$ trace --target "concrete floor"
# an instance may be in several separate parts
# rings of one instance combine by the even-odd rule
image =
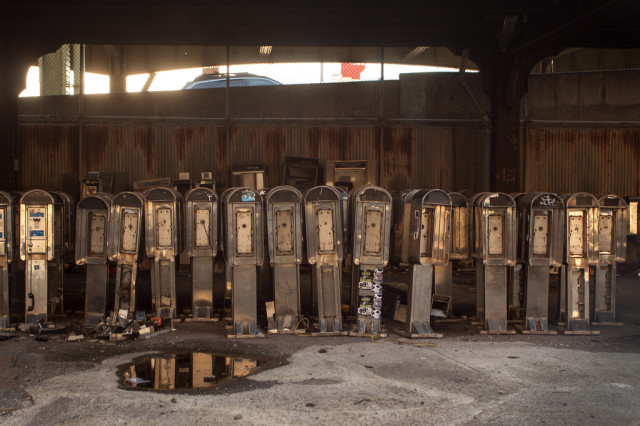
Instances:
[[[618,320],[625,322],[625,327],[599,328],[602,334],[594,336],[485,336],[467,323],[433,325],[436,330],[444,334],[443,339],[411,341],[392,334],[385,341],[375,342],[368,338],[272,336],[260,339],[227,340],[221,323],[180,323],[174,331],[146,340],[119,342],[88,341],[66,342],[58,335],[39,342],[27,333],[14,333],[18,336],[0,343],[0,422],[7,424],[230,424],[496,424],[640,424],[640,281],[633,268],[627,267],[618,278]],[[139,355],[161,352],[200,351],[255,357],[272,367],[220,389],[170,394],[132,391],[121,388],[117,370]],[[455,286],[457,300],[474,297],[474,288],[467,283]]]

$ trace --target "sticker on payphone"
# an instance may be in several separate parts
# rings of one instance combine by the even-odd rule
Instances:
[[[236,216],[236,250],[237,254],[249,254],[253,253],[252,228],[252,211],[237,211]]]
[[[371,296],[359,296],[358,299],[358,315],[363,315],[368,316],[372,315],[373,307],[373,297]]]
[[[105,234],[106,214],[97,214],[93,213],[89,215],[89,223],[90,227],[89,232],[89,254],[92,256],[102,256],[104,253],[104,242]]]
[[[533,255],[546,255],[548,252],[548,215],[534,215],[533,244]]]
[[[332,210],[327,209],[317,210],[317,229],[318,235],[319,251],[323,252],[334,251],[333,221],[333,214]]]
[[[365,254],[375,255],[381,253],[382,225],[382,211],[375,209],[367,209],[365,216],[364,247]]]
[[[503,215],[488,215],[488,251],[489,255],[501,255],[503,252]]]
[[[200,248],[205,247],[211,247],[209,236],[210,224],[210,209],[196,209],[195,220],[195,245]]]
[[[135,212],[127,212],[125,211],[123,216],[121,235],[121,241],[122,251],[127,252],[135,252],[137,248],[138,234],[138,214]]]
[[[569,215],[569,252],[571,256],[578,257],[582,257],[584,254],[583,240],[584,228],[584,219],[581,213],[577,215]]]
[[[276,211],[276,241],[277,253],[281,255],[286,254],[293,254],[293,236],[292,215],[292,211],[287,209],[281,209]]]
[[[359,283],[358,288],[364,290],[371,290],[373,287],[373,270],[367,269],[362,269],[360,272]]]

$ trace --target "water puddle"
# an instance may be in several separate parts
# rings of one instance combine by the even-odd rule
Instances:
[[[237,379],[249,376],[270,367],[268,362],[244,357],[235,357],[203,352],[183,352],[173,353],[155,354],[134,359],[133,363],[122,368],[119,373],[120,383],[123,388],[148,391],[169,392],[181,392],[193,390],[203,390],[221,387],[229,385]]]

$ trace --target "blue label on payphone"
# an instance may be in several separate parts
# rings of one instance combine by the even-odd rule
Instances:
[[[30,233],[30,237],[44,237],[44,230],[31,230]]]
[[[29,215],[29,217],[44,217],[44,213],[42,212],[30,212]]]
[[[241,200],[244,202],[251,202],[255,201],[255,195],[253,192],[249,191],[244,191],[241,196]]]

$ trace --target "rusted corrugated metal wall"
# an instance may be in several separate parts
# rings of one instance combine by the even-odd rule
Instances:
[[[614,193],[623,196],[640,194],[640,128],[625,128],[617,129],[595,128],[572,129],[562,128],[529,128],[526,132],[526,191],[549,191],[559,193],[566,193],[584,191],[596,194]]]
[[[248,126],[230,127],[227,143],[227,129],[221,126],[140,124],[136,123],[83,125],[81,133],[77,124],[36,124],[22,123],[20,127],[21,163],[21,189],[40,188],[50,190],[62,190],[64,174],[70,174],[82,179],[88,171],[117,172],[128,172],[130,185],[133,181],[163,177],[177,178],[179,172],[188,171],[194,179],[203,171],[212,171],[216,179],[223,185],[228,184],[230,170],[235,165],[255,163],[265,164],[269,169],[268,184],[272,187],[281,183],[285,156],[316,158],[323,164],[326,159],[379,159],[381,154],[380,184],[393,191],[411,187],[480,190],[478,177],[486,163],[480,161],[484,147],[480,129],[447,126],[427,127],[386,127],[383,132],[376,126],[334,127],[317,125],[299,126]],[[383,141],[380,154],[380,137]]]

